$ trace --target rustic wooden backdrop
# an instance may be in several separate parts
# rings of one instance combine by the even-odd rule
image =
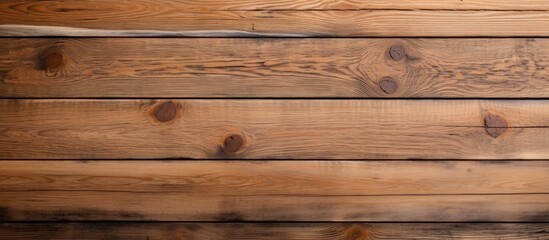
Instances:
[[[549,1],[545,0],[202,0],[0,0],[0,239],[411,239],[549,239],[549,18]]]

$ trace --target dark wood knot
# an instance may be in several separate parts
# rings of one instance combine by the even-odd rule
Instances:
[[[496,138],[502,134],[506,131],[508,127],[508,123],[501,117],[497,115],[489,114],[484,117],[484,123],[485,129],[488,134],[494,138]]]
[[[365,229],[363,229],[359,227],[356,227],[349,229],[346,239],[349,240],[359,240],[366,239],[366,236]]]
[[[175,119],[177,115],[177,104],[174,103],[170,101],[166,102],[162,102],[155,108],[154,112],[154,116],[158,121],[163,122],[167,122],[171,121]]]
[[[42,56],[41,58],[41,62],[46,71],[54,71],[58,70],[64,66],[66,61],[64,54],[59,51],[50,51]]]
[[[386,78],[382,78],[379,82],[379,86],[383,92],[388,93],[386,94],[391,94],[395,93],[398,87],[396,81],[393,79],[389,77],[384,77]]]
[[[399,45],[394,45],[396,46],[392,46],[389,50],[389,54],[392,59],[398,61],[403,59],[404,58],[406,54],[405,49],[404,47]]]
[[[228,153],[232,154],[236,153],[244,147],[245,141],[244,137],[238,134],[231,134],[231,135],[225,138],[223,144],[223,148],[226,153]]]

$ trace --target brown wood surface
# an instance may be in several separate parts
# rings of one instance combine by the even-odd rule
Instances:
[[[146,38],[45,39],[6,38],[0,40],[0,97],[45,97],[49,98],[116,97],[182,97],[186,98],[219,97],[255,97],[376,98],[380,97],[477,98],[549,98],[549,47],[549,39],[393,39],[200,39]],[[401,59],[390,51],[403,48]],[[389,77],[394,88],[383,85]]]
[[[207,159],[241,158],[247,159],[549,159],[549,101],[545,100],[353,100],[112,100],[13,100],[0,100],[0,159],[177,159],[184,158]]]
[[[545,161],[348,161],[291,160],[271,161],[244,161],[240,160],[220,161],[152,161],[130,161],[126,160],[104,161],[8,161],[0,161],[0,175],[4,177],[0,183],[0,191],[9,192],[32,191],[47,191],[148,192],[158,192],[173,191],[183,194],[196,195],[295,195],[424,195],[519,194],[549,193],[549,162]]]
[[[464,3],[456,1],[449,2],[423,0],[418,2],[404,1],[325,1],[311,0],[291,1],[287,0],[274,3],[267,1],[254,2],[239,0],[234,0],[224,3],[220,0],[212,1],[205,4],[201,1],[140,0],[123,2],[110,0],[94,1],[73,0],[69,1],[25,1],[10,0],[0,2],[0,36],[251,36],[290,36],[297,37],[320,36],[504,36],[549,36],[549,15],[546,0],[513,2],[508,0],[477,0]]]
[[[394,221],[482,221],[506,222],[510,221],[549,222],[549,190],[548,161],[461,162],[457,161],[424,162],[412,161],[338,161],[84,161],[0,161],[0,215],[3,221],[109,220],[172,221]]]
[[[391,223],[376,223],[372,224],[352,223],[0,223],[0,239],[55,239],[59,240],[70,239],[160,239],[187,240],[218,239],[249,240],[253,239],[276,240],[284,239],[289,240],[365,240],[388,239],[451,239],[492,240],[496,239],[507,240],[523,240],[527,239],[544,240],[548,239],[549,229],[549,224],[496,224],[482,223],[478,224],[452,223],[409,223],[405,224]]]
[[[435,239],[549,239],[549,63],[549,0],[278,0],[129,0],[2,0],[0,8],[0,54],[0,239]]]
[[[35,13],[48,13],[62,16],[74,11],[79,12],[104,11],[115,12],[113,11],[140,13],[157,9],[165,11],[192,11],[198,13],[209,11],[232,10],[353,10],[361,9],[366,10],[423,10],[427,9],[436,10],[522,10],[549,11],[549,3],[544,0],[524,0],[520,1],[508,0],[469,0],[465,1],[459,0],[442,1],[438,0],[417,0],[413,1],[405,0],[330,0],[281,0],[277,1],[263,0],[209,0],[205,1],[187,0],[136,0],[125,2],[110,0],[66,0],[62,1],[18,0],[3,0],[0,6],[4,7],[6,12]]]

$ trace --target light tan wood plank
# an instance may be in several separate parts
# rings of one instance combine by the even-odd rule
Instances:
[[[1,239],[55,239],[59,240],[68,239],[173,239],[199,240],[204,239],[223,239],[246,240],[252,239],[277,240],[281,239],[292,240],[308,240],[379,239],[487,239],[523,240],[528,239],[546,239],[549,229],[549,225],[541,223],[515,224],[469,223],[376,223],[372,224],[352,223],[0,223]]]
[[[127,2],[108,0],[66,0],[62,1],[16,0],[3,0],[1,4],[5,12],[20,13],[26,12],[68,15],[68,13],[90,13],[94,11],[131,13],[137,15],[154,9],[160,12],[187,11],[193,11],[199,13],[208,11],[231,10],[360,10],[385,10],[389,9],[396,10],[422,10],[426,9],[437,10],[527,10],[539,11],[549,10],[549,3],[544,0],[524,0],[520,1],[506,0],[469,0],[465,1],[457,0],[444,1],[436,0],[418,0],[414,1],[402,0],[337,0],[333,1],[321,0],[282,0],[278,1],[260,0],[212,0],[204,1],[182,0],[135,0]]]
[[[88,191],[107,192],[111,191],[146,192],[157,192],[174,191],[182,194],[197,195],[311,195],[415,195],[438,194],[442,195],[461,194],[518,194],[549,193],[549,162],[545,161],[310,161],[289,160],[285,161],[242,161],[238,160],[224,161],[87,161],[83,162],[65,161],[0,161],[0,190],[6,192],[29,191]]]
[[[391,10],[285,10],[280,11],[266,10],[253,11],[235,10],[199,12],[175,8],[151,7],[141,2],[133,6],[123,5],[114,6],[109,4],[103,7],[97,3],[86,7],[64,6],[51,7],[37,2],[31,5],[8,2],[0,6],[0,36],[219,36],[271,36],[294,37],[326,36],[401,37],[443,36],[448,37],[456,36],[487,37],[491,36],[506,37],[532,36],[545,37],[549,36],[549,15],[547,11],[502,11],[420,10],[411,11]]]
[[[357,161],[227,161],[223,162],[215,161],[89,161],[85,162],[61,161],[0,161],[0,215],[3,221],[60,220],[231,221],[447,221],[548,221],[549,200],[548,161],[520,162],[459,162],[451,161],[431,162],[403,161],[379,162]]]
[[[0,105],[0,151],[2,159],[104,159],[133,158],[147,159],[170,158],[188,158],[301,159],[545,159],[549,158],[549,129],[546,124],[549,117],[549,100],[526,101],[490,100],[404,100],[379,101],[375,100],[124,100],[1,100]]]
[[[0,40],[0,96],[7,97],[176,97],[339,97],[376,98],[380,97],[485,98],[493,97],[542,98],[549,96],[549,62],[549,40],[545,39],[172,39],[149,39],[145,38],[129,39],[47,39],[9,38]],[[401,46],[401,56],[393,54]]]

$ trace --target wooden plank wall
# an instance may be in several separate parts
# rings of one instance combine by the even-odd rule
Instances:
[[[549,239],[549,38],[549,0],[411,0],[132,0],[2,0],[0,6],[0,239],[431,239]]]

